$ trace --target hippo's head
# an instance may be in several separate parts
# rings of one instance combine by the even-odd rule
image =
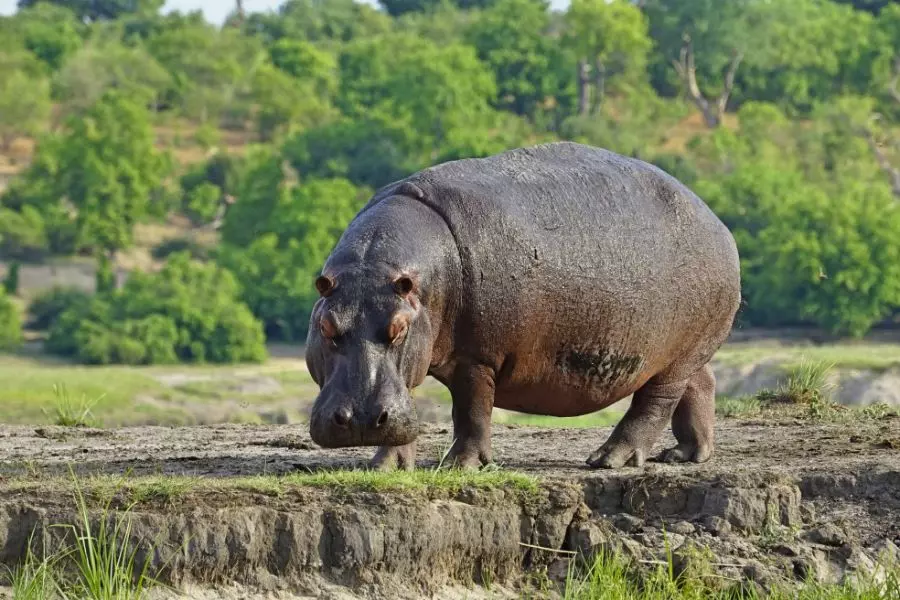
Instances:
[[[327,269],[315,282],[321,297],[313,308],[307,345],[307,362],[312,376],[320,389],[311,414],[310,431],[313,441],[324,447],[368,446],[397,446],[412,442],[418,434],[418,421],[409,390],[423,382],[429,368],[432,334],[427,312],[421,305],[417,275],[379,263],[342,269]]]

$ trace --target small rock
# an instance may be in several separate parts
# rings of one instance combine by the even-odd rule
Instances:
[[[612,523],[616,528],[625,533],[636,533],[643,529],[644,521],[636,516],[625,513],[619,513],[612,518]]]
[[[793,544],[782,543],[771,546],[771,550],[775,553],[779,554],[784,556],[795,557],[800,555],[799,549]]]
[[[622,538],[620,541],[621,545],[620,550],[626,556],[636,561],[641,559],[643,556],[643,547],[637,541],[627,538]]]
[[[799,510],[802,522],[807,523],[812,523],[815,519],[815,510],[811,503],[802,503]]]
[[[704,527],[711,533],[718,536],[723,536],[728,534],[731,532],[732,528],[731,524],[726,520],[717,516],[709,516],[704,522]]]
[[[847,534],[831,522],[806,532],[805,538],[814,543],[837,547],[843,546],[849,542]]]
[[[669,525],[666,529],[670,532],[679,534],[684,535],[691,535],[696,532],[696,528],[693,524],[686,521],[679,521]]]
[[[900,548],[890,540],[885,539],[873,545],[872,554],[879,560],[885,561],[889,563],[895,563],[900,562]]]
[[[744,576],[750,581],[758,583],[764,588],[768,588],[772,587],[773,577],[772,573],[761,563],[759,561],[751,560],[746,563],[742,570]]]
[[[585,556],[589,556],[596,547],[606,542],[606,537],[600,527],[594,523],[585,521],[573,523],[568,530],[566,544],[566,548],[572,551],[578,552]]]

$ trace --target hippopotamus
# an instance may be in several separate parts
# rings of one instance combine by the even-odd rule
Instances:
[[[646,162],[582,144],[561,142],[516,149],[489,157],[457,160],[433,166],[379,189],[348,225],[314,282],[319,296],[311,312],[306,361],[320,392],[311,411],[310,435],[322,447],[380,446],[371,462],[375,468],[413,468],[419,427],[411,391],[430,375],[450,389],[454,438],[445,462],[475,468],[491,462],[491,415],[493,407],[537,415],[568,417],[596,412],[632,395],[628,410],[603,444],[586,459],[591,467],[641,466],[649,458],[670,462],[705,462],[713,454],[715,378],[708,362],[729,335],[741,300],[739,256],[732,234],[703,201],[675,178]],[[670,423],[677,445],[651,458],[650,452]]]

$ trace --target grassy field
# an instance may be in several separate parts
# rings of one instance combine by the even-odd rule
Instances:
[[[725,364],[738,366],[755,363],[765,360],[776,360],[788,366],[796,365],[804,361],[823,362],[833,364],[836,368],[865,369],[880,371],[900,366],[900,343],[856,342],[840,342],[823,345],[784,345],[777,342],[764,342],[760,341],[725,345],[716,355],[716,359]]]
[[[49,424],[80,420],[85,424],[108,427],[153,424],[164,425],[230,423],[295,423],[304,421],[319,389],[311,379],[301,356],[295,351],[279,353],[264,365],[131,367],[115,366],[92,367],[76,365],[37,354],[0,355],[0,422],[12,424]],[[837,368],[871,369],[877,371],[900,366],[900,344],[876,343],[840,343],[818,346],[788,346],[765,342],[727,344],[715,358],[725,365],[742,365],[773,359],[789,367],[807,361],[833,364]],[[559,418],[521,414],[497,409],[494,413],[494,423],[551,427],[594,427],[615,425],[626,406],[615,406],[604,411],[579,417]],[[421,410],[432,421],[449,421],[450,392],[437,382],[430,379],[414,392]]]

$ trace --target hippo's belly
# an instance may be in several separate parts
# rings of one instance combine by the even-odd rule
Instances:
[[[565,346],[553,356],[543,356],[541,360],[519,360],[499,373],[496,383],[494,405],[499,408],[525,413],[562,417],[578,416],[602,410],[635,392],[655,373],[642,356],[610,351],[588,351],[584,349]]]

